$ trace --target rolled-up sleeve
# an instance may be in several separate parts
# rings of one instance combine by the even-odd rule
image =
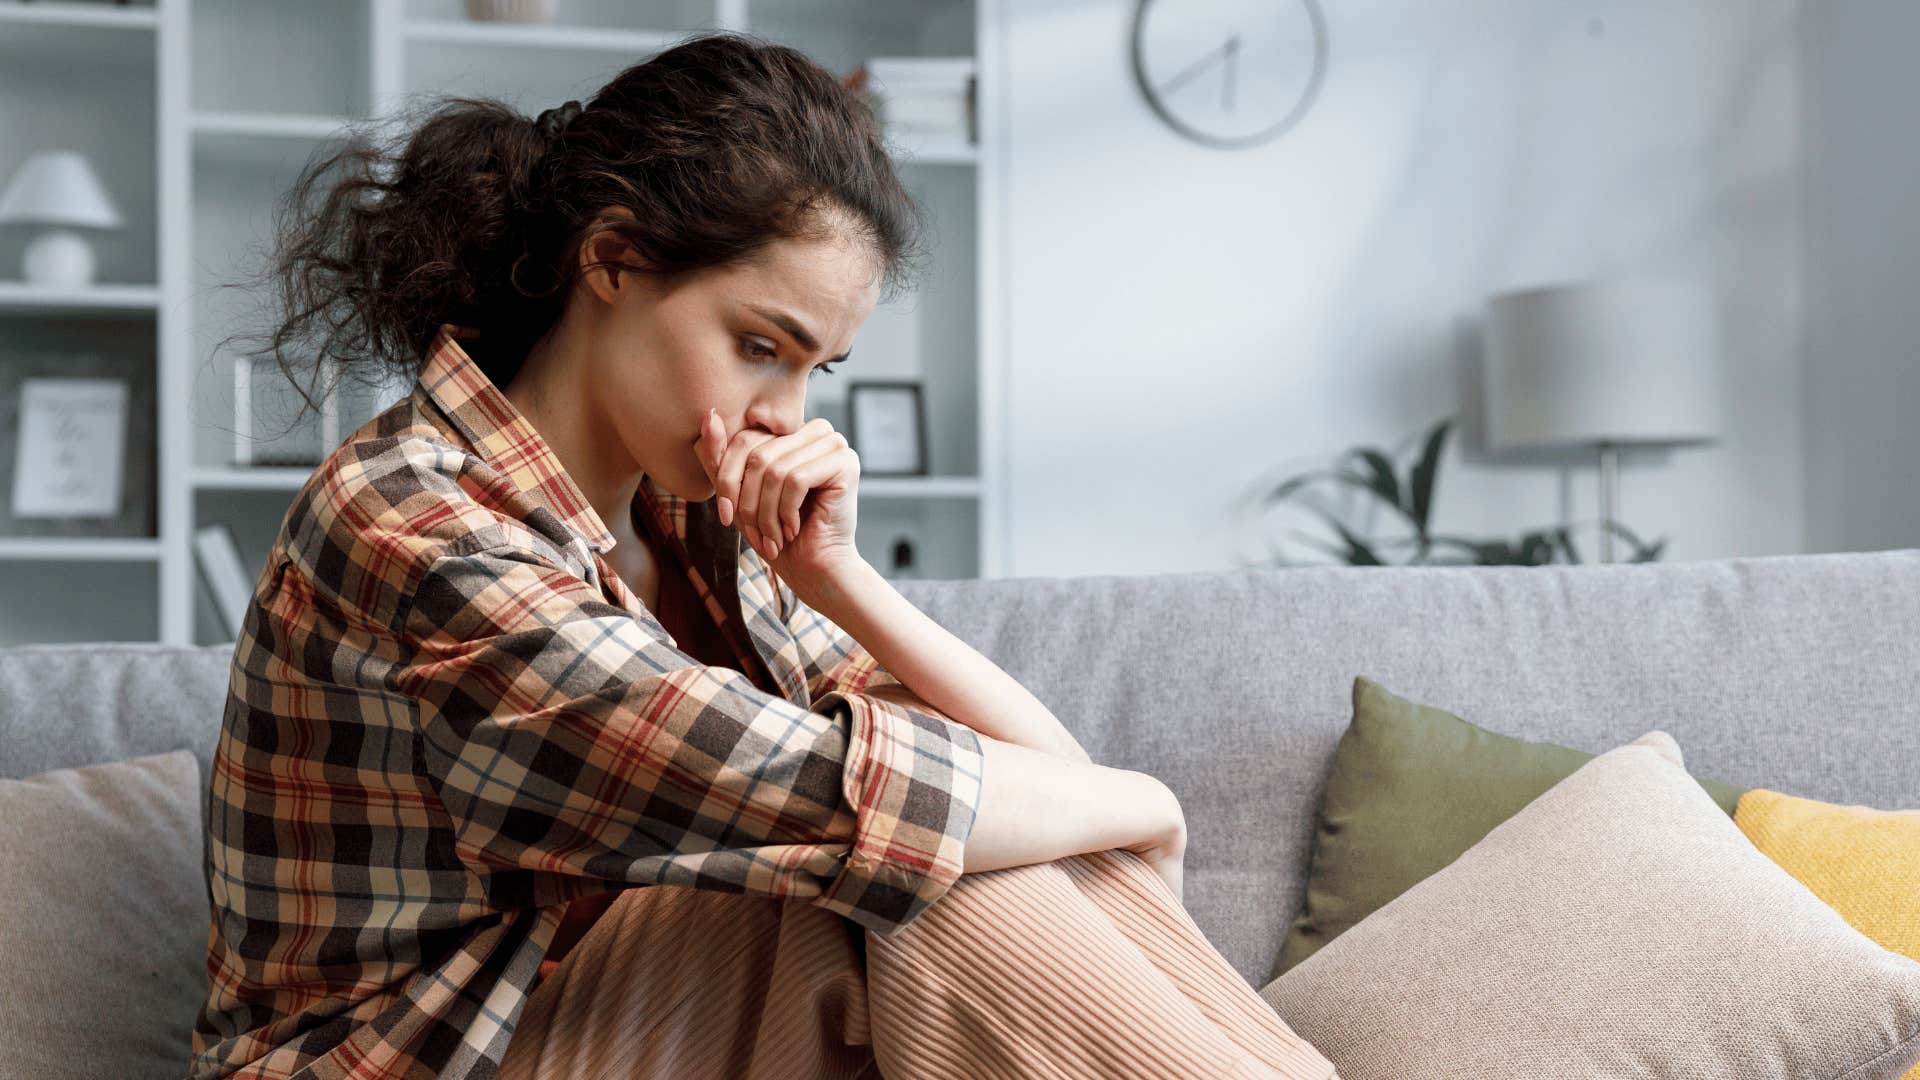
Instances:
[[[423,568],[395,627],[404,657],[394,688],[416,704],[422,766],[452,822],[458,857],[478,872],[509,880],[515,872],[551,873],[638,884],[670,884],[807,900],[884,934],[910,923],[958,880],[981,794],[982,758],[978,734],[950,720],[847,688],[812,697],[809,709],[763,691],[740,671],[701,663],[670,645],[655,625],[606,600],[596,587],[532,550],[506,545],[436,556]]]
[[[778,600],[781,617],[798,650],[810,697],[814,702],[833,692],[858,693],[883,687],[893,687],[905,692],[904,684],[883,667],[871,653],[846,631],[805,603],[784,581],[779,581]],[[919,711],[944,718],[942,714],[921,702]]]

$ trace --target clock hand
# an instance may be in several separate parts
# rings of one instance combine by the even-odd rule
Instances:
[[[1223,93],[1224,98],[1223,105],[1226,111],[1231,112],[1233,108],[1234,91],[1237,86],[1237,56],[1240,39],[1237,33],[1230,37],[1225,47]]]
[[[1170,79],[1160,85],[1160,89],[1163,94],[1169,93],[1183,83],[1198,75],[1218,59],[1230,51],[1233,45],[1233,39],[1229,38],[1228,42],[1222,46],[1202,55],[1198,60]]]

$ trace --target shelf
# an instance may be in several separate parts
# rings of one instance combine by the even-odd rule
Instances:
[[[13,25],[56,26],[97,29],[155,30],[158,25],[158,13],[155,7],[110,7],[101,3],[51,2],[22,3],[14,0],[0,3],[0,27]]]
[[[277,466],[239,467],[196,467],[192,474],[192,485],[199,490],[232,491],[296,491],[304,485],[317,467],[281,467]]]
[[[156,62],[158,20],[152,9],[115,9],[103,4],[59,3],[22,4],[0,0],[0,70],[9,74],[32,73],[35,77],[97,74],[105,71],[150,70]]]
[[[161,554],[161,542],[156,538],[34,537],[0,537],[0,561],[157,561]]]
[[[585,100],[617,73],[699,33],[730,27],[801,49],[830,73],[851,71],[873,56],[982,56],[993,73],[1000,14],[974,0],[567,0],[552,24],[488,23],[465,18],[466,0],[131,0],[0,0],[0,91],[17,105],[11,147],[72,145],[91,157],[130,220],[114,247],[99,242],[100,280],[74,289],[28,285],[17,254],[0,267],[0,336],[13,346],[152,353],[157,537],[0,536],[0,640],[196,640],[209,614],[191,539],[195,527],[226,522],[246,552],[264,550],[316,468],[303,458],[357,430],[394,398],[341,383],[332,420],[309,418],[283,433],[300,401],[257,370],[251,387],[232,378],[265,297],[244,287],[271,256],[277,205],[301,171],[365,138],[385,145],[392,106],[416,95],[492,95],[532,116],[569,98]],[[883,133],[907,186],[932,212],[939,263],[912,307],[862,339],[894,359],[877,376],[924,379],[934,410],[927,453],[937,476],[864,476],[863,551],[878,567],[901,538],[912,538],[922,573],[960,578],[994,570],[1003,533],[992,405],[999,391],[987,368],[998,282],[980,272],[998,257],[998,184],[976,170],[1000,167],[997,156],[957,135],[894,129]],[[254,407],[243,421],[232,399],[245,388]],[[983,108],[983,141],[993,137],[994,108]],[[258,460],[290,464],[236,465],[251,446]]]
[[[111,317],[152,317],[159,307],[159,290],[157,286],[126,284],[99,284],[77,287],[51,287],[30,285],[22,281],[0,281],[0,315],[48,316],[95,315]]]
[[[981,492],[978,477],[960,476],[882,476],[868,477],[863,475],[858,484],[859,495],[878,498],[931,498],[964,499],[977,498]]]
[[[196,160],[214,167],[268,174],[276,184],[289,183],[314,152],[326,144],[345,140],[351,133],[349,125],[357,122],[344,116],[203,111],[192,114],[189,121]]]
[[[189,124],[196,135],[309,140],[313,141],[339,137],[347,133],[342,129],[354,121],[347,117],[320,115],[260,113],[200,110],[190,115]]]
[[[637,63],[644,55],[662,50],[683,37],[684,33],[544,24],[462,22],[453,20],[415,18],[404,21],[403,34],[411,42],[554,50],[612,52],[631,54]]]
[[[978,147],[959,134],[931,134],[905,129],[890,128],[885,131],[885,139],[895,160],[907,164],[977,165],[978,161]]]

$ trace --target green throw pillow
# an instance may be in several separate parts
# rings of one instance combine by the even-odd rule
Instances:
[[[1353,719],[1337,746],[1320,808],[1303,912],[1290,926],[1275,974],[1281,974],[1412,886],[1448,865],[1494,828],[1595,756],[1555,744],[1529,741],[1488,731],[1445,711],[1409,702],[1362,675],[1353,685]],[[1698,782],[1730,817],[1745,790],[1701,778]]]

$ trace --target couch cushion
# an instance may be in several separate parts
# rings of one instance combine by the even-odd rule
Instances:
[[[1453,861],[1497,825],[1593,758],[1592,754],[1551,743],[1516,739],[1484,729],[1446,711],[1415,704],[1362,675],[1354,680],[1352,722],[1339,741],[1321,804],[1304,909],[1294,921],[1282,948],[1279,969],[1284,972],[1408,888]],[[1745,789],[1701,778],[1702,786],[1730,816]]]
[[[1870,939],[1904,956],[1920,960],[1920,809],[1890,810],[1832,804],[1757,788],[1743,795],[1736,808],[1735,823],[1763,852]],[[1920,1080],[1918,1065],[1901,1080]]]
[[[151,643],[103,643],[22,645],[0,648],[0,778],[20,778],[51,770],[127,759],[179,749],[192,750],[205,776],[221,724],[234,645],[174,646]]]
[[[1260,991],[1288,1023],[1335,1063],[1343,1080],[1529,1080],[1600,1075],[1681,1080],[1746,1080],[1753,1077],[1890,1078],[1920,1057],[1920,964],[1873,943],[1759,851],[1687,773],[1672,737],[1656,731],[1591,761],[1501,824],[1454,862],[1403,893]]]
[[[7,1020],[0,1027],[0,1073],[52,1080],[109,1077],[172,1077],[184,1074],[191,1055],[191,1030],[204,990],[205,939],[208,910],[201,870],[200,775],[192,752],[180,750],[119,762],[0,782],[0,938],[5,943],[0,990]]]

